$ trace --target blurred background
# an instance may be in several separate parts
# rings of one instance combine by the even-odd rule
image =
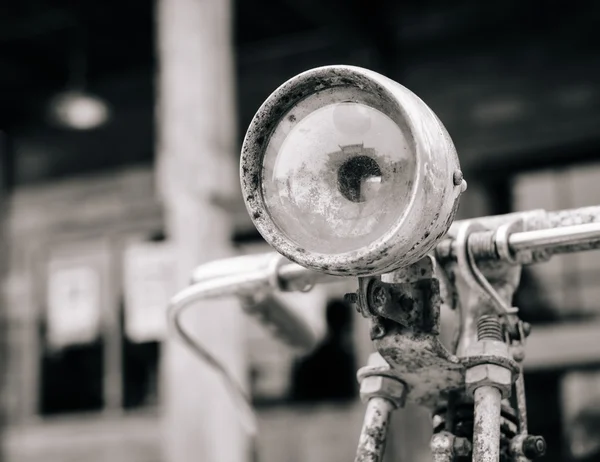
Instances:
[[[320,325],[324,343],[308,357],[300,357],[273,339],[267,331],[228,300],[210,306],[188,321],[250,390],[259,416],[260,431],[256,442],[248,440],[217,377],[180,347],[165,342],[164,307],[169,297],[186,284],[196,264],[220,257],[268,250],[246,215],[237,180],[238,151],[246,128],[259,105],[278,85],[303,70],[326,64],[354,64],[381,72],[414,91],[439,115],[455,142],[469,187],[461,203],[460,218],[538,208],[552,210],[600,204],[600,58],[596,39],[600,9],[599,2],[458,1],[312,0],[129,0],[94,2],[24,0],[3,3],[0,12],[0,225],[2,458],[19,462],[80,460],[146,462],[229,461],[353,461],[364,408],[358,400],[354,373],[372,351],[365,324],[340,299],[352,285],[330,287],[289,299]],[[526,381],[531,433],[545,435],[549,448],[545,461],[600,461],[600,261],[596,252],[554,258],[550,263],[525,270],[516,303],[535,328],[527,348]],[[431,424],[425,411],[409,407],[393,418],[387,460],[427,462]]]

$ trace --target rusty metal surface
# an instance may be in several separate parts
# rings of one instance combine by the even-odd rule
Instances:
[[[412,333],[395,324],[388,331],[385,336],[374,342],[377,349],[390,365],[391,370],[381,370],[372,372],[400,379],[407,386],[407,400],[431,408],[436,407],[447,398],[448,392],[455,389],[460,389],[464,383],[465,369],[459,358],[449,353],[434,334]]]
[[[456,354],[460,357],[468,356],[468,349],[477,342],[478,334],[477,322],[484,315],[497,315],[501,310],[498,304],[502,304],[504,312],[510,309],[514,293],[520,281],[521,267],[495,261],[484,261],[475,263],[479,272],[489,286],[485,288],[473,272],[473,261],[469,259],[467,245],[471,234],[480,231],[484,227],[480,223],[467,221],[454,230],[456,239],[457,261],[446,261],[443,267],[449,280],[453,282],[457,295],[451,299],[452,307],[460,312],[460,330]]]
[[[249,213],[255,225],[267,242],[292,261],[329,274],[346,275],[366,275],[386,272],[415,262],[433,248],[450,227],[456,212],[463,184],[455,185],[454,174],[460,170],[455,149],[443,125],[431,110],[409,90],[379,74],[364,69],[348,66],[327,66],[304,72],[280,86],[261,106],[250,125],[243,144],[240,170],[243,195]],[[275,224],[264,204],[262,177],[263,156],[273,130],[292,107],[309,95],[332,88],[354,89],[353,101],[364,103],[379,110],[391,118],[406,134],[417,163],[416,176],[412,181],[410,205],[406,210],[399,210],[397,221],[386,234],[369,245],[351,252],[332,255],[308,252],[286,237]]]
[[[509,398],[511,394],[512,385],[518,374],[519,370],[518,364],[510,358],[508,345],[501,340],[485,339],[481,339],[481,325],[478,325],[479,330],[478,332],[479,340],[471,345],[467,351],[467,355],[464,362],[467,367],[465,379],[465,388],[467,393],[472,393],[478,388],[482,386],[493,386],[499,389],[504,399]],[[499,338],[503,338],[500,332]]]
[[[501,400],[510,396],[513,382],[519,367],[510,357],[508,346],[504,341],[503,330],[499,315],[506,319],[512,316],[515,310],[511,304],[513,295],[519,283],[521,268],[508,262],[488,261],[475,261],[469,244],[472,233],[487,231],[481,223],[473,221],[464,223],[455,229],[455,239],[456,261],[444,264],[449,280],[453,281],[458,297],[454,300],[456,309],[460,310],[461,324],[457,353],[468,367],[465,377],[465,391],[474,395],[473,454],[473,460],[477,462],[496,462],[500,461],[501,437]],[[494,241],[487,238],[477,243],[485,252],[491,253],[485,246]]]
[[[497,388],[500,392],[502,397],[506,398],[510,397],[513,380],[513,375],[511,370],[502,366],[495,364],[480,364],[467,369],[465,380],[466,391],[471,393],[482,387],[487,387],[489,386]]]
[[[359,291],[364,295],[365,301],[363,305],[369,310],[368,314],[392,320],[406,327],[410,327],[429,333],[438,334],[439,314],[439,306],[441,302],[439,281],[433,278],[416,282],[387,284],[382,282],[379,278],[360,278],[359,283]]]
[[[498,462],[500,457],[500,427],[501,405],[501,396],[500,392],[496,387],[484,386],[476,390],[474,396],[475,403],[474,414],[473,457],[473,461],[478,462]]]
[[[452,462],[458,458],[470,457],[472,450],[472,446],[469,440],[463,437],[458,437],[448,431],[442,431],[433,435],[430,442],[430,447],[433,458],[433,462]]]
[[[371,337],[376,349],[386,362],[384,366],[376,366],[360,369],[359,380],[368,375],[380,375],[398,379],[405,384],[408,401],[432,408],[436,407],[445,400],[448,392],[463,387],[465,369],[459,358],[453,355],[444,347],[439,338],[439,313],[441,302],[439,294],[439,284],[430,284],[435,279],[436,263],[432,256],[427,256],[419,262],[390,274],[385,275],[375,288],[384,287],[393,292],[397,291],[394,296],[390,293],[390,303],[384,301],[378,310],[372,307],[373,294],[369,295],[370,283],[359,285],[358,300],[364,315],[370,318],[371,326]],[[403,295],[406,303],[401,303],[397,300]]]
[[[385,450],[386,440],[391,412],[396,408],[393,403],[386,399],[377,397],[371,399],[368,403],[362,428],[359,440],[355,462],[382,462]]]
[[[371,399],[377,397],[386,399],[393,403],[396,408],[400,408],[404,406],[406,398],[406,387],[403,382],[388,375],[377,374],[377,372],[383,370],[390,370],[389,364],[385,360],[379,353],[372,353],[369,357],[368,364],[359,370],[357,377],[360,383],[360,397],[363,402],[367,402]]]

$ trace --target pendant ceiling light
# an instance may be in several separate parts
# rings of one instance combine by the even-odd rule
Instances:
[[[106,101],[100,97],[91,93],[86,90],[87,78],[87,67],[86,44],[84,27],[80,24],[75,28],[68,71],[69,75],[66,89],[52,97],[48,105],[47,112],[49,122],[53,125],[72,130],[89,130],[101,127],[107,123],[110,118],[111,112],[110,108]]]

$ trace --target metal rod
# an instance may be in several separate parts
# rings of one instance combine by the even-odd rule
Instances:
[[[511,252],[516,255],[521,251],[533,251],[546,250],[551,254],[571,253],[596,249],[600,249],[600,222],[593,223],[570,225],[559,227],[512,233],[508,239],[508,245]],[[439,244],[437,248],[437,257],[443,260],[456,259],[456,241],[447,239]],[[474,232],[473,236],[487,232]],[[473,249],[475,258],[477,255],[477,249]]]
[[[509,245],[511,250],[516,253],[521,250],[537,250],[557,248],[563,253],[571,251],[586,250],[595,245],[600,245],[600,223],[584,224],[515,233],[509,237]]]
[[[390,416],[395,407],[392,402],[384,398],[378,397],[374,397],[369,400],[367,407],[359,441],[355,462],[381,462],[383,459]]]
[[[482,224],[485,228],[494,229],[504,224],[512,222],[518,219],[522,220],[528,227],[543,228],[554,228],[582,224],[600,222],[600,206],[586,207],[553,211],[546,211],[542,209],[533,210],[481,217],[464,220],[457,220],[451,226],[448,235],[454,237],[459,229],[467,222],[475,221]]]
[[[498,462],[500,454],[500,428],[501,406],[501,393],[497,388],[489,386],[482,386],[475,390],[474,397],[474,420],[473,443],[473,462]]]

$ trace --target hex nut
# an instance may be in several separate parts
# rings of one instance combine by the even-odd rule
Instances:
[[[510,397],[512,388],[512,371],[502,366],[494,364],[480,364],[467,369],[465,377],[465,385],[467,393],[473,394],[477,388],[484,386],[492,386],[499,389],[504,400]]]
[[[502,366],[494,364],[478,364],[467,369],[465,379],[466,392],[473,394],[476,388],[483,386],[493,386],[499,389],[504,399],[510,397],[512,386],[512,371]],[[502,341],[494,340],[481,340],[468,347],[467,356],[486,357],[484,356],[510,358],[508,345]]]
[[[377,397],[385,398],[389,400],[398,408],[403,406],[405,401],[406,390],[403,383],[393,378],[377,375],[371,375],[363,378],[360,385],[360,396],[362,401],[365,402],[372,398]]]
[[[509,352],[508,345],[502,341],[494,340],[481,340],[470,345],[467,351],[467,356],[499,356],[509,358]]]

